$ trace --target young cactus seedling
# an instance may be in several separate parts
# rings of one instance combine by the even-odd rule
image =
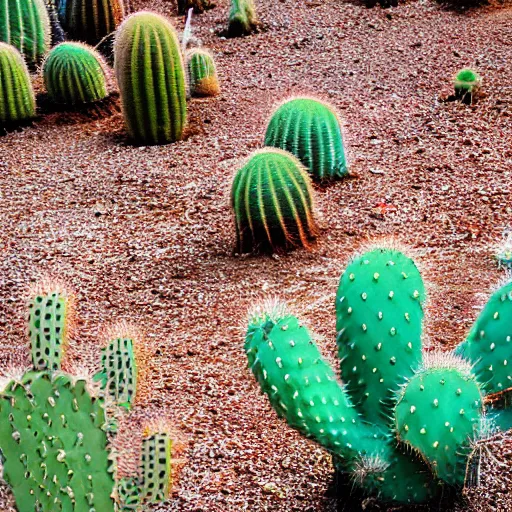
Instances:
[[[219,94],[220,90],[215,62],[212,55],[208,51],[201,49],[192,49],[187,52],[187,64],[189,77],[190,91],[192,96],[214,96]]]
[[[458,72],[454,80],[455,95],[459,99],[466,103],[472,104],[475,95],[481,86],[481,79],[478,73],[471,69],[465,68]]]

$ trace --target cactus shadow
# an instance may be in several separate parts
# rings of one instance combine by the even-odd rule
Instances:
[[[34,119],[26,120],[14,123],[6,123],[0,124],[0,138],[8,135],[12,133],[15,133],[23,131],[23,129],[29,127],[34,126]]]

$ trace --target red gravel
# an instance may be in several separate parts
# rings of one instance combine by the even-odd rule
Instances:
[[[275,294],[285,299],[315,328],[325,354],[335,363],[333,302],[339,276],[351,254],[368,242],[391,236],[413,248],[424,266],[426,279],[431,283],[427,333],[433,346],[449,349],[462,339],[487,293],[503,274],[492,260],[492,249],[510,222],[512,211],[512,88],[512,7],[481,8],[462,15],[442,8],[433,2],[412,2],[387,10],[339,1],[258,0],[264,31],[247,38],[224,40],[216,34],[226,23],[228,0],[218,0],[218,7],[194,19],[194,35],[215,53],[223,92],[216,98],[190,102],[190,135],[185,141],[161,147],[132,147],[125,139],[118,98],[90,113],[45,112],[30,128],[0,138],[0,250],[0,357],[2,367],[27,361],[21,297],[40,274],[51,274],[70,284],[79,298],[81,360],[90,365],[100,357],[97,337],[101,324],[125,317],[141,325],[155,354],[155,389],[138,414],[166,416],[188,442],[187,459],[170,504],[157,508],[162,511],[334,511],[345,506],[328,490],[334,478],[329,455],[278,420],[248,372],[242,346],[246,309],[258,299]],[[324,229],[317,249],[309,254],[302,251],[278,257],[233,257],[234,231],[228,199],[231,178],[241,159],[261,145],[266,121],[277,101],[295,93],[320,96],[336,106],[343,120],[352,177],[317,191]],[[511,439],[503,436],[492,445],[492,452],[509,466],[484,465],[483,485],[452,510],[511,511]],[[473,106],[440,100],[451,93],[450,79],[460,67],[475,66],[483,77],[483,97]],[[131,4],[172,14],[172,2],[137,0]],[[397,208],[380,218],[372,208],[382,202]]]

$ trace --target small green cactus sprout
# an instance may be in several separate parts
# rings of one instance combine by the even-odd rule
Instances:
[[[454,80],[455,93],[457,98],[470,103],[473,101],[474,94],[477,92],[481,84],[481,79],[478,73],[466,67],[458,72]]]
[[[231,0],[231,6],[229,15],[228,30],[228,34],[232,37],[236,37],[253,33],[257,26],[257,18],[254,0]]]
[[[115,31],[122,20],[124,16],[124,4],[123,0],[60,0],[59,5],[59,10],[63,27],[73,39],[79,41],[94,45],[98,43],[106,36]]]
[[[50,21],[44,0],[0,0],[0,40],[17,48],[23,55],[29,65],[33,67],[40,63],[43,57],[50,47],[51,35]]]
[[[0,126],[14,125],[32,118],[35,116],[35,98],[28,70],[23,58],[17,49],[5,43],[0,43]]]
[[[331,106],[315,99],[302,97],[290,99],[281,105],[273,114],[268,125],[265,137],[265,145],[280,148],[294,154],[303,164],[314,179],[320,181],[341,178],[348,173],[339,118]]]
[[[215,62],[212,55],[208,51],[201,49],[192,49],[187,52],[187,63],[189,78],[190,90],[192,96],[216,96],[220,91]]]
[[[252,154],[243,167],[239,170],[234,179],[231,191],[231,202],[236,221],[237,243],[236,250],[239,254],[256,250],[271,251],[302,246],[310,249],[317,234],[317,228],[314,215],[313,194],[308,175],[298,160],[289,153],[273,148],[265,148]]]
[[[52,49],[44,63],[43,70],[44,83],[50,98],[56,103],[72,105],[91,103],[103,99],[108,96],[107,83],[105,72],[106,66],[93,48],[81,43],[65,42]]]
[[[129,16],[119,28],[115,43],[115,70],[120,90],[124,116],[129,135],[135,142],[143,144],[160,144],[172,142],[182,138],[186,120],[186,91],[184,67],[176,31],[167,19],[155,13],[142,11]]]

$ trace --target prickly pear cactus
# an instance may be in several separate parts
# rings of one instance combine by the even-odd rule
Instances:
[[[115,70],[120,90],[124,117],[129,135],[135,142],[143,144],[162,144],[181,140],[186,122],[186,97],[185,72],[178,40],[175,29],[167,19],[155,13],[142,11],[129,16],[119,28],[115,43]]]
[[[271,251],[302,246],[307,248],[311,247],[316,236],[317,230],[314,214],[313,193],[308,176],[299,161],[290,154],[273,148],[265,148],[254,153],[236,175],[231,188],[231,203],[235,214],[237,237],[237,252],[242,253],[256,250]]]
[[[468,68],[466,68],[459,71],[456,76],[454,80],[454,85],[456,97],[463,100],[471,102],[475,93],[477,92],[481,85],[481,79],[479,75],[474,71]]]
[[[257,28],[257,18],[254,0],[231,0],[231,5],[228,24],[228,34],[233,37],[251,34]]]
[[[49,48],[51,39],[51,32],[49,16],[45,5],[44,0],[0,0],[0,40],[17,48],[23,55],[29,65],[34,66],[40,63],[43,57]]]
[[[65,42],[52,49],[44,63],[43,70],[44,83],[50,98],[56,103],[72,105],[91,103],[103,99],[108,96],[107,83],[105,72],[106,66],[99,55],[89,46],[79,43]]]
[[[298,97],[287,101],[276,110],[269,121],[265,137],[265,145],[279,148],[291,152],[301,161],[313,178],[320,181],[335,179],[343,177],[348,173],[339,118],[331,106],[313,98]]]
[[[187,63],[189,78],[190,90],[192,96],[212,96],[217,95],[220,91],[215,63],[213,57],[208,51],[201,49],[191,49],[187,54]]]
[[[0,90],[0,126],[14,125],[32,118],[35,116],[35,98],[28,69],[19,51],[14,47],[4,43],[0,43],[0,78],[2,86]]]

